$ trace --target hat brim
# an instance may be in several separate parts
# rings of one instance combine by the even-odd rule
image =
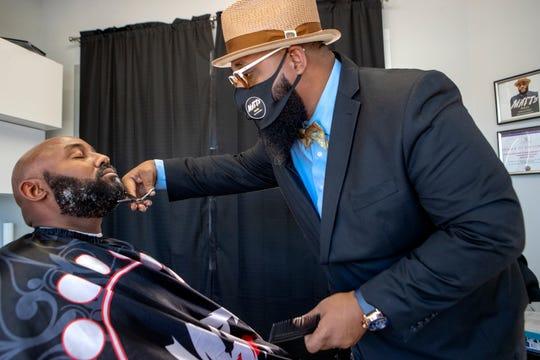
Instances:
[[[287,47],[306,43],[317,42],[322,42],[328,45],[336,41],[341,37],[341,33],[335,29],[327,29],[316,32],[292,38],[277,40],[253,46],[227,54],[212,61],[212,65],[219,68],[226,68],[231,67],[231,62],[232,62],[242,57],[260,52],[276,49],[280,47]]]
[[[527,80],[521,79],[517,81],[514,83],[514,87],[515,85],[516,87],[520,85],[520,84],[524,84],[529,85],[531,81],[530,79],[525,79]]]

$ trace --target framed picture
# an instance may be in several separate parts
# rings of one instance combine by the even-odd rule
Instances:
[[[496,110],[497,114],[497,123],[500,124],[533,118],[540,117],[539,93],[540,89],[540,69],[500,80],[494,82]]]
[[[498,132],[498,151],[499,157],[508,171],[512,175],[525,174],[540,173],[540,126],[525,128]]]

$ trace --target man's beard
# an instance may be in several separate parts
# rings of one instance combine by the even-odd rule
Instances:
[[[45,170],[44,174],[44,178],[53,192],[57,203],[61,211],[61,214],[81,218],[101,218],[108,214],[115,209],[118,200],[125,198],[125,190],[123,185],[118,178],[109,183],[102,178],[104,171],[113,167],[109,166],[102,166],[98,171],[95,179],[80,179],[73,177],[58,175],[53,175]]]
[[[283,110],[273,123],[260,131],[260,136],[268,154],[276,165],[281,165],[285,163],[289,157],[291,147],[298,138],[298,133],[308,119],[304,104],[295,90],[293,90]],[[274,96],[275,100],[279,100],[289,92],[292,86],[284,76],[275,86]]]

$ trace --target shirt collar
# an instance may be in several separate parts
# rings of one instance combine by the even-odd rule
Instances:
[[[101,233],[97,234],[81,232],[59,228],[49,227],[36,227],[34,230],[34,234],[39,237],[44,237],[50,240],[75,239],[88,242],[94,244],[98,244],[102,242],[103,238]]]
[[[97,237],[99,238],[103,237],[103,235],[100,231],[100,233],[91,233],[85,232],[69,229],[61,229],[70,232],[72,232],[80,234],[87,236],[93,237]],[[44,229],[48,229],[46,230],[52,229],[56,229],[52,227],[39,227],[37,228]]]
[[[308,126],[317,121],[325,131],[326,135],[330,135],[332,121],[339,83],[341,68],[341,62],[336,58],[330,75],[314,112],[308,122]]]

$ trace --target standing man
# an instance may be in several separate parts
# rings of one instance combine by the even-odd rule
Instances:
[[[170,200],[253,191],[279,186],[305,237],[320,245],[320,262],[325,268],[333,294],[311,311],[322,318],[315,332],[304,339],[309,351],[354,346],[355,358],[372,359],[507,359],[524,357],[523,322],[526,294],[516,260],[524,248],[524,229],[521,209],[507,173],[462,104],[459,89],[445,76],[437,71],[362,69],[344,56],[329,50],[326,46],[340,38],[338,30],[321,28],[315,0],[239,0],[222,13],[222,25],[228,53],[212,63],[218,67],[231,67],[236,105],[258,126],[260,138],[256,145],[241,154],[145,161],[122,177],[126,189],[137,196],[154,186],[167,190]],[[145,205],[133,205],[132,210],[146,211]]]

